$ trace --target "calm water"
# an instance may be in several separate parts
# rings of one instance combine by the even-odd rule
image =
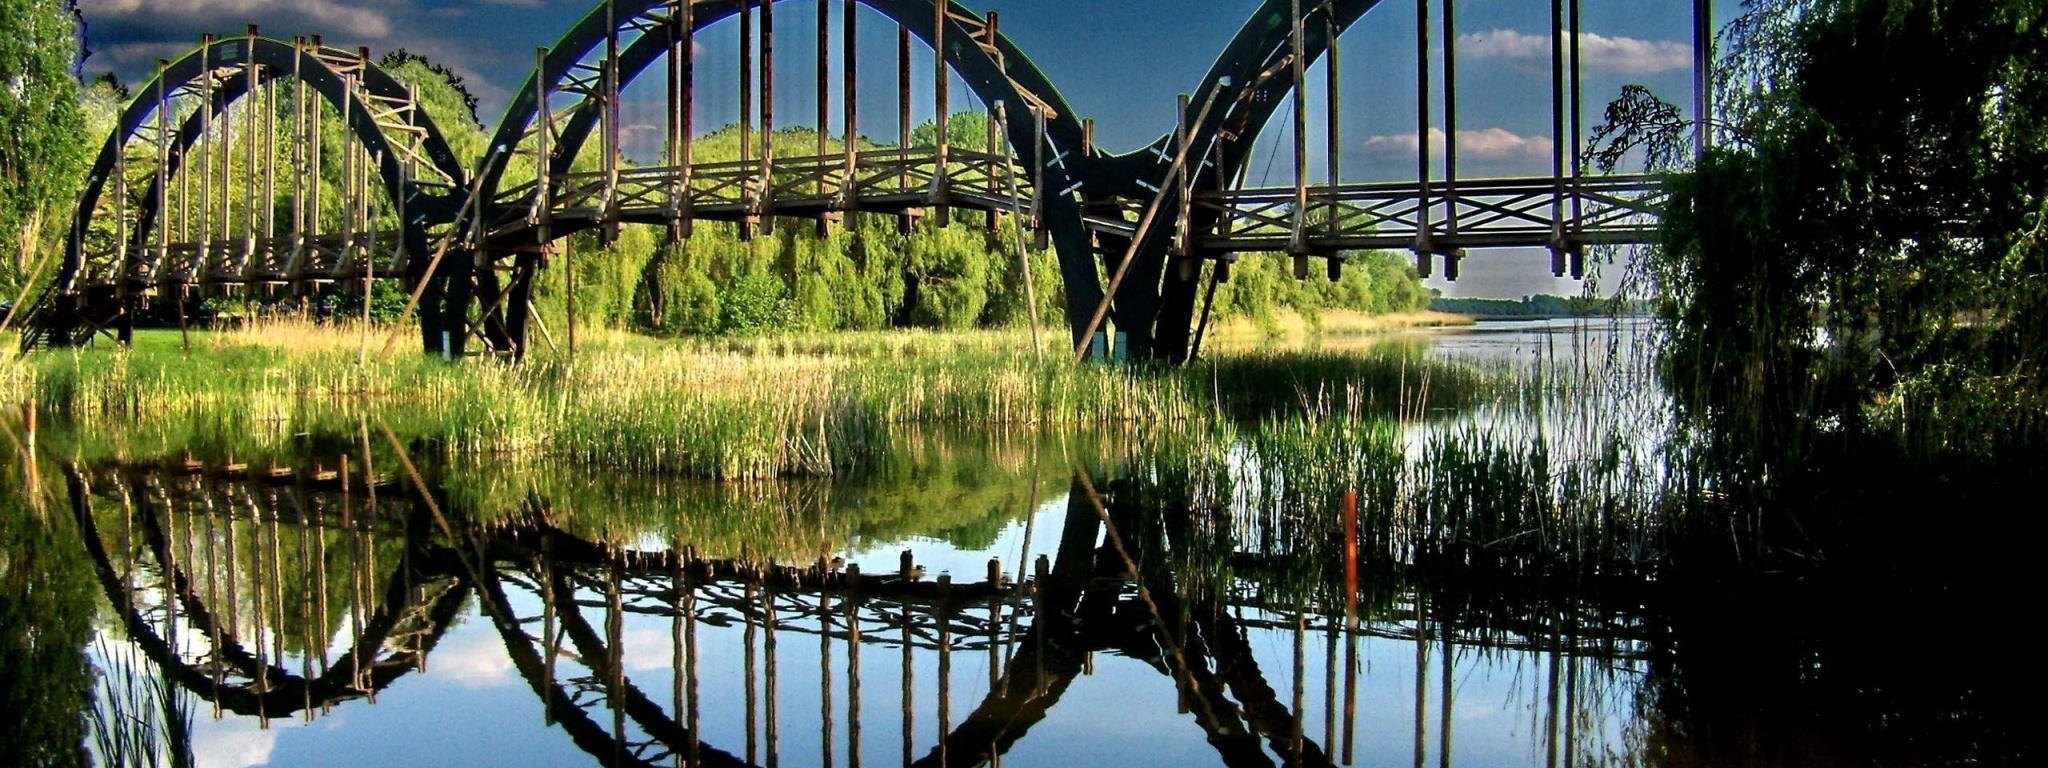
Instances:
[[[1351,585],[1330,527],[1310,524],[1247,479],[1221,493],[1188,495],[1181,486],[1210,482],[1127,461],[1083,460],[1067,440],[928,434],[905,442],[903,467],[871,480],[719,486],[538,467],[515,473],[480,466],[374,467],[328,477],[344,450],[312,451],[291,478],[231,467],[98,466],[18,471],[14,517],[75,520],[75,535],[5,543],[9,580],[46,579],[4,617],[49,628],[6,633],[16,732],[48,741],[7,746],[36,762],[175,762],[182,743],[201,766],[322,765],[1333,765],[1570,766],[2010,762],[2026,754],[1998,678],[1944,668],[1897,637],[1931,620],[1917,610],[1961,606],[1946,583],[1931,593],[1756,574],[1700,578],[1648,556],[1620,555],[1564,571],[1529,556],[1380,544],[1364,547]],[[1535,322],[1430,335],[1434,353],[1499,365],[1630,366],[1642,327]],[[1565,458],[1626,421],[1579,427],[1590,402],[1639,416],[1666,408],[1641,376],[1626,386],[1444,416],[1422,432],[1584,433],[1558,442]],[[1255,467],[1243,456],[1224,472],[1272,477]],[[99,672],[57,662],[69,648]]]

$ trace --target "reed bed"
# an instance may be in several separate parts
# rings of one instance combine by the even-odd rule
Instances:
[[[1341,606],[1345,495],[1355,494],[1365,584],[1405,583],[1415,578],[1462,579],[1476,575],[1535,583],[1642,584],[1677,546],[1705,538],[1688,528],[1712,498],[1691,443],[1673,431],[1671,403],[1652,383],[1651,359],[1633,347],[1591,345],[1571,350],[1542,350],[1526,360],[1497,360],[1458,368],[1412,367],[1432,380],[1375,388],[1368,379],[1338,376],[1294,408],[1191,445],[1154,450],[1128,458],[1136,489],[1124,497],[1147,507],[1198,510],[1198,518],[1223,522],[1207,531],[1216,546],[1204,547],[1198,535],[1185,553],[1197,562],[1242,552],[1208,589],[1257,591],[1262,602],[1281,605]],[[1368,611],[1398,620],[1416,610],[1398,590],[1376,592],[1360,595]],[[1524,608],[1550,610],[1558,595],[1531,594]],[[1372,400],[1391,393],[1401,398],[1392,404]]]
[[[364,356],[358,331],[285,324],[209,336],[190,354],[167,346],[51,352],[0,365],[0,401],[28,402],[91,433],[127,435],[134,451],[196,432],[247,432],[271,442],[327,431],[348,434],[347,422],[378,418],[402,423],[411,443],[446,455],[543,457],[596,467],[727,480],[833,475],[870,470],[888,452],[901,427],[969,426],[977,429],[1100,430],[1202,429],[1228,419],[1265,419],[1342,390],[1348,409],[1395,408],[1406,388],[1428,381],[1459,383],[1430,388],[1444,399],[1471,398],[1486,385],[1459,367],[1429,362],[1409,353],[1346,355],[1264,353],[1190,367],[1071,365],[1055,354],[1040,362],[1006,333],[825,335],[817,339],[663,342],[620,334],[600,335],[580,356],[543,355],[522,365],[431,360],[412,352]]]

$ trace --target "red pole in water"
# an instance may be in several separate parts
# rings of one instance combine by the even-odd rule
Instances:
[[[1355,491],[1346,491],[1344,495],[1346,600],[1346,614],[1348,619],[1355,615],[1358,589],[1358,538],[1357,495]]]
[[[1357,512],[1357,495],[1355,491],[1346,491],[1344,498],[1345,515],[1346,589],[1346,659],[1344,716],[1345,720],[1342,749],[1342,762],[1347,765],[1352,763],[1354,739],[1356,727],[1356,709],[1359,662],[1357,639],[1358,623]]]

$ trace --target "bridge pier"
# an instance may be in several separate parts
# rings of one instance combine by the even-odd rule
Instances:
[[[529,349],[529,326],[533,320],[531,298],[533,280],[539,268],[539,254],[523,253],[517,257],[505,309],[505,326],[508,336],[508,348],[515,359],[523,360]]]
[[[1177,364],[1189,362],[1195,323],[1195,311],[1202,278],[1202,257],[1196,253],[1176,258],[1192,267],[1166,270],[1162,288],[1153,343],[1153,358],[1168,363]]]
[[[432,351],[438,353],[445,359],[457,359],[466,355],[469,332],[469,315],[471,306],[475,300],[474,276],[470,273],[473,268],[465,267],[456,274],[443,279],[440,321],[440,337]]]
[[[1069,344],[1078,349],[1085,343],[1086,329],[1091,315],[1102,300],[1104,292],[1089,232],[1077,223],[1081,215],[1079,204],[1067,196],[1049,196],[1045,201],[1048,220],[1061,223],[1075,222],[1072,226],[1052,226],[1051,239],[1056,253],[1066,291],[1065,312],[1070,332]]]

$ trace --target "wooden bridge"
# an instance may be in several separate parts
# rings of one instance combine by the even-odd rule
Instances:
[[[1243,254],[1285,254],[1303,280],[1319,258],[1333,279],[1358,249],[1409,249],[1424,276],[1440,267],[1454,280],[1469,248],[1548,248],[1552,273],[1583,275],[1587,247],[1645,242],[1655,227],[1663,193],[1653,177],[1589,174],[1580,138],[1579,0],[1552,0],[1552,170],[1539,178],[1461,177],[1455,141],[1432,152],[1432,135],[1457,135],[1456,6],[1442,3],[1444,77],[1440,95],[1430,81],[1432,0],[1419,0],[1417,168],[1413,181],[1350,183],[1344,175],[1340,37],[1370,20],[1378,0],[1268,0],[1178,108],[1178,124],[1146,149],[1111,156],[1027,55],[999,31],[999,19],[947,0],[817,0],[815,69],[815,146],[777,148],[774,35],[776,7],[801,0],[605,0],[537,59],[481,159],[459,161],[412,91],[375,65],[367,50],[329,47],[320,38],[210,37],[137,90],[84,185],[52,288],[31,308],[23,347],[80,345],[103,333],[124,341],[148,306],[240,291],[306,293],[395,279],[411,290],[424,348],[432,354],[525,354],[534,274],[565,253],[564,236],[645,224],[687,239],[698,221],[734,223],[746,237],[784,221],[810,220],[823,229],[854,215],[895,215],[906,230],[920,213],[975,209],[1016,227],[1020,259],[1026,239],[1057,249],[1076,355],[1111,321],[1136,355],[1182,361],[1209,312],[1197,309]],[[730,162],[695,161],[698,35],[726,21],[740,27],[741,159]],[[873,11],[895,24],[898,134],[890,147],[859,134],[860,17]],[[666,124],[661,161],[635,166],[623,156],[621,92],[638,81],[664,81]],[[1291,104],[1293,184],[1275,188],[1245,187],[1253,143]],[[913,144],[912,55],[918,44],[940,52],[931,76],[937,137],[928,147]],[[988,115],[989,136],[979,149],[953,145],[950,82],[958,75]],[[1327,168],[1309,167],[1308,99],[1317,90],[1326,105]],[[1705,111],[1706,45],[1697,45],[1695,115]],[[1696,41],[1705,40],[1707,0],[1696,0]],[[832,37],[842,35],[839,83],[833,83]],[[1326,82],[1310,83],[1308,66],[1326,60]],[[1438,118],[1428,106],[1436,95],[1450,107]]]

